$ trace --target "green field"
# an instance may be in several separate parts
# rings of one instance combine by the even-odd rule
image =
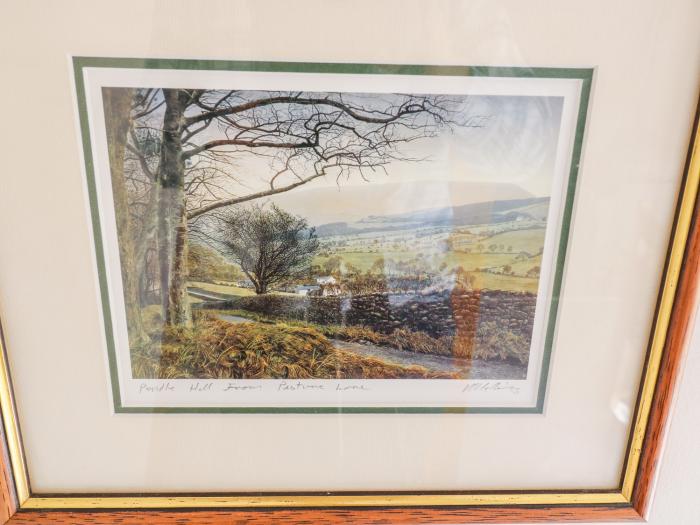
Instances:
[[[525,275],[529,270],[535,266],[541,266],[542,262],[542,255],[537,255],[537,256],[523,260],[515,262],[510,264],[512,271],[515,275]]]
[[[516,253],[470,253],[455,251],[437,255],[428,259],[431,265],[439,267],[444,261],[451,270],[461,265],[466,271],[473,271],[478,268],[499,267],[510,263],[515,260]],[[416,252],[409,251],[399,252],[395,251],[377,252],[367,252],[354,251],[337,253],[346,263],[352,265],[362,271],[366,271],[370,269],[376,260],[381,259],[397,261],[408,261],[416,258]],[[312,263],[322,266],[330,257],[317,256]]]
[[[218,284],[194,281],[187,284],[189,286],[216,293],[237,296],[246,296],[255,295],[254,289],[249,288],[239,287],[232,284]]]
[[[415,248],[404,250],[383,249],[382,242],[377,243],[374,238],[368,238],[366,243],[356,244],[352,251],[338,251],[326,256],[316,256],[312,263],[323,267],[330,257],[336,255],[341,257],[346,265],[351,265],[363,272],[369,271],[377,260],[382,259],[396,262],[415,261],[420,258],[424,260],[423,264],[436,272],[444,263],[448,271],[460,267],[469,272],[473,272],[476,279],[476,286],[480,288],[536,292],[539,279],[523,277],[533,267],[541,265],[541,254],[521,261],[523,252],[533,255],[541,252],[543,246],[545,230],[541,228],[530,228],[499,233],[489,237],[475,238],[472,234],[470,243],[459,242],[459,249],[445,252],[430,249],[444,242],[445,237],[435,238],[433,243],[429,243],[422,249]],[[510,266],[510,275],[502,275],[504,266]],[[461,234],[455,234],[449,238],[456,239]],[[494,273],[483,271],[490,268]],[[383,243],[387,248],[389,243]]]
[[[407,261],[415,258],[416,254],[409,251],[380,251],[376,252],[356,251],[343,251],[332,254],[332,256],[339,255],[346,264],[354,266],[362,271],[366,271],[370,269],[376,260],[381,258],[388,259],[392,259],[397,262],[402,261]],[[330,256],[316,256],[311,264],[323,266]]]
[[[467,271],[474,271],[477,269],[500,267],[513,262],[517,254],[513,253],[477,253],[455,252],[448,252],[445,256],[444,260],[447,264],[448,268],[453,269],[460,266]]]
[[[252,296],[256,294],[253,288],[240,287],[233,284],[216,283],[212,283],[196,281],[192,281],[187,284],[189,286],[216,293],[234,296]],[[274,293],[282,295],[294,295],[287,292],[274,291]],[[190,302],[200,302],[196,298],[190,297]]]
[[[501,245],[512,247],[512,252],[516,254],[522,251],[534,255],[540,252],[544,244],[545,229],[541,228],[532,228],[534,229],[517,230],[500,233],[480,241],[483,245],[488,246],[495,244],[500,246]]]
[[[447,263],[449,269],[453,269],[461,265],[466,271],[472,272],[476,280],[475,284],[477,288],[497,290],[537,292],[538,279],[517,276],[523,275],[533,266],[541,264],[541,256],[523,261],[514,262],[515,254],[472,254],[457,252],[449,252],[446,257],[434,261],[438,267],[443,261]],[[352,264],[363,271],[368,270],[376,259],[383,255],[378,253],[347,252],[338,254],[347,262]],[[474,271],[477,268],[493,267],[499,268],[509,263],[516,275],[505,275]],[[405,260],[413,259],[415,255],[409,252],[400,253]],[[402,260],[392,255],[386,254],[387,258],[391,257],[395,260]],[[323,263],[327,258],[318,258]]]
[[[476,279],[474,287],[478,289],[501,290],[505,291],[537,293],[539,279],[487,273],[481,272],[476,272],[472,274]]]

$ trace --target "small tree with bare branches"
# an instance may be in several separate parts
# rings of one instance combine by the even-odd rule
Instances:
[[[319,243],[313,228],[309,228],[307,221],[303,217],[293,215],[273,205],[268,209],[258,205],[231,210],[219,216],[220,226],[219,234],[222,251],[231,259],[237,263],[253,284],[257,294],[266,294],[270,286],[277,285],[308,274],[309,266],[313,255],[318,251]]]

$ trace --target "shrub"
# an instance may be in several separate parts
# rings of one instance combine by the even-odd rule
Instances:
[[[310,297],[274,294],[265,294],[261,295],[237,298],[231,306],[239,309],[280,319],[306,321],[321,324],[341,324],[343,319],[341,307],[342,299],[338,297]]]
[[[449,336],[444,336],[436,338],[420,331],[416,332],[405,329],[397,329],[390,336],[395,347],[404,350],[428,354],[447,356],[453,356],[453,351],[452,346],[453,338]]]
[[[305,312],[308,306],[309,299],[305,297],[300,296],[273,294],[264,294],[238,298],[236,302],[237,308],[267,315],[289,319],[303,320],[305,317]]]
[[[514,360],[526,365],[529,357],[530,345],[530,339],[499,326],[494,322],[482,322],[478,327],[476,335],[476,342],[474,349],[473,357],[485,359]]]

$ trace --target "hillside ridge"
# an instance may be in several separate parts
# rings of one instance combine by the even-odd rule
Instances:
[[[432,208],[399,214],[383,215],[371,215],[354,222],[336,222],[324,224],[316,227],[316,233],[321,237],[337,235],[346,235],[384,231],[393,231],[419,227],[452,225],[457,226],[465,226],[513,221],[519,218],[525,218],[545,220],[550,197],[532,197],[524,198],[481,202],[448,207]]]

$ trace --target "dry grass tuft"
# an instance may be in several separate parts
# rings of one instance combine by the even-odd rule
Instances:
[[[401,328],[395,330],[389,334],[383,334],[362,326],[330,326],[318,328],[328,337],[335,338],[346,341],[361,343],[368,343],[413,352],[453,357],[452,337],[445,337],[435,338],[425,333]]]

